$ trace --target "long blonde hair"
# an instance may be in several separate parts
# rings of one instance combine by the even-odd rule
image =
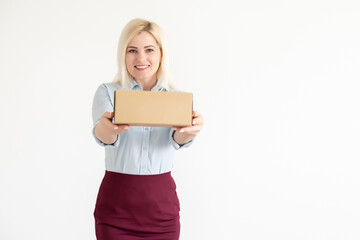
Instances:
[[[129,43],[135,35],[141,32],[145,31],[151,34],[155,39],[160,48],[162,59],[159,68],[157,72],[157,83],[155,87],[158,89],[164,88],[168,90],[176,89],[169,75],[168,62],[168,53],[166,44],[163,32],[159,25],[153,22],[138,18],[136,18],[127,23],[122,32],[119,41],[118,46],[117,59],[118,67],[118,71],[113,82],[121,85],[124,89],[128,89],[131,87],[131,83],[132,77],[127,70],[126,66],[125,61],[126,50]]]

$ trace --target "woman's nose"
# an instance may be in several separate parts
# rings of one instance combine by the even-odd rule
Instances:
[[[140,62],[144,60],[145,58],[145,54],[143,52],[139,52],[137,55],[137,60]]]

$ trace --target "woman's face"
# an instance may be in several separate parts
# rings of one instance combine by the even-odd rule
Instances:
[[[134,36],[132,40],[129,43],[126,50],[125,61],[127,69],[130,74],[135,80],[145,82],[156,82],[156,74],[161,62],[161,52],[159,47],[154,37],[149,33],[144,31]]]

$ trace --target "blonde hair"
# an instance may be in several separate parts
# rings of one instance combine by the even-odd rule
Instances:
[[[154,37],[156,41],[159,46],[162,56],[159,68],[157,72],[157,83],[155,87],[158,89],[164,88],[168,90],[175,89],[175,87],[169,75],[168,64],[168,54],[164,36],[162,29],[156,23],[145,20],[144,19],[136,18],[127,23],[122,32],[119,41],[118,46],[117,59],[118,67],[118,71],[113,82],[121,85],[125,89],[130,89],[132,77],[127,70],[125,62],[125,58],[127,46],[134,36],[140,33],[145,31],[149,33]]]

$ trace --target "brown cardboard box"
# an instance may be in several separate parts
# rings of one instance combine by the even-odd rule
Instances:
[[[135,91],[115,90],[114,107],[114,124],[126,124],[138,126],[170,127],[175,126],[183,127],[192,125],[192,110],[193,97],[192,93],[174,92],[163,92],[141,91]]]

